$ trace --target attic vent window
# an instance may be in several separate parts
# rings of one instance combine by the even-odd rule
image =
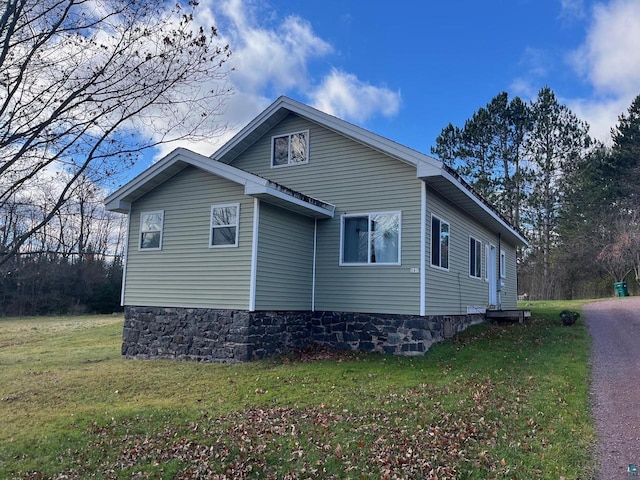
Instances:
[[[281,136],[276,136],[272,137],[272,158],[271,167],[281,167],[308,163],[309,159],[308,153],[309,151],[309,131],[303,131]]]

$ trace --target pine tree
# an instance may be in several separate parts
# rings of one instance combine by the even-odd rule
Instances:
[[[551,298],[553,289],[551,265],[552,249],[555,243],[558,214],[563,201],[567,177],[578,168],[581,159],[590,143],[587,124],[579,119],[565,106],[560,104],[552,90],[547,86],[539,91],[537,99],[531,103],[531,127],[526,142],[526,148],[532,164],[533,173],[531,185],[531,193],[528,198],[529,215],[528,220],[533,235],[532,244],[535,254],[542,267],[540,293],[541,298]]]
[[[619,115],[617,126],[611,131],[613,143],[612,152],[612,168],[615,174],[615,179],[620,188],[619,192],[620,200],[626,202],[627,206],[635,210],[640,209],[640,182],[638,181],[640,173],[640,95],[638,95],[628,109],[627,115]]]
[[[446,126],[436,140],[436,145],[431,148],[431,152],[438,155],[445,163],[455,168],[478,193],[493,203],[498,209],[516,228],[520,229],[521,210],[527,171],[523,166],[523,144],[529,123],[529,108],[520,98],[516,97],[510,101],[506,92],[502,92],[495,97],[484,107],[479,108],[465,124],[462,129],[451,124]]]

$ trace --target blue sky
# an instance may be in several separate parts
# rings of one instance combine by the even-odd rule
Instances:
[[[290,1],[278,0],[201,0],[199,21],[217,24],[221,38],[232,46],[234,71],[227,80],[235,90],[220,121],[229,127],[225,135],[206,143],[180,145],[208,155],[280,95],[286,95],[357,124],[427,154],[443,127],[451,122],[458,126],[501,91],[531,101],[542,86],[551,86],[560,100],[591,125],[592,136],[608,142],[610,129],[640,91],[640,0],[583,0],[405,1],[388,2],[357,0]],[[159,155],[175,148],[176,144],[164,147]]]

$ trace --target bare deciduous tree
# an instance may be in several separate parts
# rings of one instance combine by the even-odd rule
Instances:
[[[228,72],[229,47],[219,40],[216,29],[198,26],[194,14],[197,2],[166,9],[164,4],[148,0],[6,0],[0,13],[0,214],[3,247],[0,251],[1,266],[35,233],[41,230],[76,192],[81,179],[88,178],[100,182],[133,163],[144,149],[175,140],[209,137],[221,131],[216,119],[230,91],[224,81]],[[28,204],[33,187],[46,188],[52,178],[64,178],[63,188],[57,190],[26,229],[16,228],[16,206]]]
[[[630,272],[634,271],[636,281],[640,284],[640,219],[637,213],[629,215],[619,214],[609,225],[611,237],[611,241],[604,245],[604,246],[597,256],[597,260],[616,282],[623,281]]]

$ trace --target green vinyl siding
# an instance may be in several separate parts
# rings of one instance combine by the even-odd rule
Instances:
[[[516,255],[516,249],[511,245],[507,244],[503,241],[501,245],[503,252],[505,252],[506,266],[506,278],[501,278],[504,284],[502,292],[502,309],[517,309],[517,278]]]
[[[498,250],[498,236],[478,223],[471,217],[429,188],[427,194],[427,221],[430,227],[432,214],[450,224],[449,249],[449,266],[448,270],[431,267],[431,228],[427,230],[427,240],[426,315],[454,315],[467,313],[467,307],[476,307],[487,308],[489,304],[489,285],[487,281],[487,245],[493,245]],[[503,280],[505,285],[502,294],[503,308],[516,308],[515,303],[516,299],[515,248],[501,241],[502,250],[506,253],[507,263],[507,277]],[[481,267],[482,275],[480,279],[469,276],[469,252],[470,236],[483,243],[481,252],[482,258]],[[496,276],[498,273],[498,266],[496,261]]]
[[[260,214],[256,284],[256,310],[312,310],[313,254],[314,220],[271,205],[261,201],[259,209]]]
[[[242,186],[193,167],[188,167],[133,203],[130,218],[124,305],[248,309],[253,215],[253,198],[244,195]],[[209,248],[211,205],[240,203],[239,236],[238,247],[220,248]],[[139,251],[138,246],[140,212],[164,210],[164,226],[161,251]]]
[[[315,310],[358,312],[419,314],[420,276],[409,269],[420,267],[420,210],[421,182],[416,176],[415,166],[406,164],[316,124],[294,115],[290,115],[232,162],[233,166],[246,170],[336,206],[335,218],[318,220]],[[401,265],[358,265],[340,266],[340,223],[342,214],[361,214],[388,211],[401,211]],[[271,137],[305,130],[309,130],[309,160],[307,164],[271,168]]]

